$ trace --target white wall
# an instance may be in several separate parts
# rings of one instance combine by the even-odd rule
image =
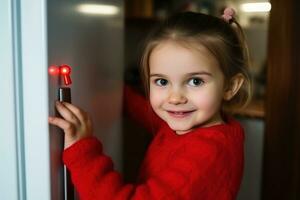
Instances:
[[[0,189],[1,199],[9,199],[14,200],[18,199],[19,192],[18,187],[18,170],[17,165],[18,161],[17,152],[17,130],[15,98],[14,90],[15,86],[14,78],[13,47],[13,30],[12,7],[10,0],[2,0],[0,3],[0,22],[1,26],[0,33],[0,73],[1,77],[0,82],[1,99],[0,104],[0,178]]]

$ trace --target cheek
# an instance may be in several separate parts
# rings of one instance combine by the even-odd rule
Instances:
[[[193,100],[194,104],[196,104],[198,108],[205,110],[215,111],[217,108],[218,110],[222,100],[222,95],[219,91],[209,90],[205,90],[200,92],[199,93],[194,95]]]
[[[150,99],[150,103],[154,110],[156,108],[163,102],[163,98],[162,97],[161,92],[160,92],[155,89],[151,87],[150,88],[150,93],[149,95]]]

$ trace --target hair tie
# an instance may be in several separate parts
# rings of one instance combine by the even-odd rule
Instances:
[[[233,19],[235,14],[235,10],[232,8],[227,7],[224,11],[223,15],[222,16],[222,17],[226,22],[231,23]]]

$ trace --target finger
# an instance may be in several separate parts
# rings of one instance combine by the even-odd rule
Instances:
[[[69,109],[63,104],[57,100],[56,105],[57,110],[62,117],[66,120],[73,123],[74,124],[80,124],[80,121],[73,112]]]
[[[75,106],[74,105],[67,102],[63,102],[63,103],[65,106],[66,107],[80,120],[81,124],[87,123],[86,122],[88,118],[88,117],[87,113],[82,110],[79,108]]]
[[[53,125],[57,126],[62,129],[64,130],[65,134],[71,135],[75,132],[75,128],[73,124],[61,118],[55,117],[48,117],[48,122]]]

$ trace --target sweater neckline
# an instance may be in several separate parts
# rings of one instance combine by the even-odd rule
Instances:
[[[227,132],[226,130],[230,129],[230,127],[234,127],[236,126],[236,122],[235,121],[232,117],[225,115],[224,114],[223,118],[224,123],[212,125],[213,126],[201,127],[202,126],[197,127],[194,129],[186,133],[181,135],[177,134],[174,130],[171,129],[167,123],[164,123],[164,125],[168,130],[167,132],[174,137],[181,138],[188,137],[194,133],[206,132],[210,130],[219,130]]]

